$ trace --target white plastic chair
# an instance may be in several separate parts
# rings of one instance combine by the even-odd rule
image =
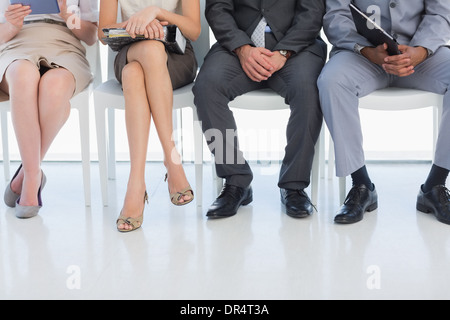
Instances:
[[[95,111],[99,165],[102,199],[104,207],[108,205],[108,179],[114,180],[116,175],[115,170],[116,159],[115,158],[115,124],[114,117],[115,109],[121,110],[125,110],[125,102],[122,89],[119,83],[114,77],[113,64],[115,54],[108,48],[108,80],[95,88],[94,93]],[[197,149],[203,143],[201,130],[198,126],[197,113],[193,101],[194,97],[192,91],[193,84],[189,84],[181,88],[174,90],[173,110],[178,110],[188,107],[193,109],[195,135],[194,136],[196,181],[195,194],[197,204],[201,205],[202,201],[202,149]],[[209,49],[209,28],[203,13],[202,16],[202,31],[198,40],[192,43],[194,48],[199,65],[201,65],[205,56]],[[205,1],[201,1],[201,10],[204,11],[204,7]],[[106,110],[107,112],[108,122],[106,122]],[[178,121],[174,116],[174,122]]]
[[[271,89],[262,89],[260,90],[252,91],[240,96],[239,96],[229,103],[229,107],[233,108],[251,110],[282,110],[289,109],[289,105],[285,104],[285,99]],[[311,175],[311,200],[314,205],[317,205],[318,201],[319,170],[321,159],[324,159],[324,131],[322,127],[320,137],[315,147],[315,153]],[[222,179],[218,179],[217,184],[218,191],[222,186]]]
[[[90,207],[91,201],[90,163],[90,146],[89,119],[90,107],[92,104],[92,95],[93,87],[99,82],[100,70],[100,56],[98,43],[91,46],[88,46],[83,43],[86,49],[86,56],[90,64],[91,71],[94,75],[94,81],[83,91],[71,99],[71,108],[78,110],[79,118],[82,163],[85,205]],[[8,125],[7,114],[10,110],[9,97],[3,93],[0,92],[0,112],[2,132],[3,163],[5,180],[10,180],[10,161],[8,139]]]
[[[443,105],[443,95],[433,93],[414,89],[407,89],[392,87],[379,90],[359,99],[359,108],[365,109],[389,111],[390,110],[396,111],[418,109],[430,107],[434,107],[433,114],[433,149],[434,151],[437,140]],[[332,139],[330,135],[329,162],[329,171],[328,175],[330,179],[333,176],[334,168],[334,151]],[[346,177],[339,177],[339,191],[340,203],[344,202],[346,195]]]

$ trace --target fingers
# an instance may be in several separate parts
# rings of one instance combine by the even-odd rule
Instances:
[[[164,39],[164,30],[163,25],[157,20],[155,20],[149,24],[146,29],[146,32],[145,37],[151,39],[157,39],[159,40]]]
[[[125,28],[128,33],[131,37],[135,38],[137,35],[141,35],[149,39],[164,39],[164,33],[163,24],[159,22],[160,21],[155,19],[150,23],[148,25],[142,24],[141,25],[139,21],[131,20],[128,22]]]
[[[402,53],[398,55],[389,56],[384,59],[385,64],[381,65],[386,72],[397,76],[402,77],[408,76],[414,73],[414,66],[412,62],[411,54],[408,52],[407,47],[403,46],[399,46],[399,49]]]
[[[23,21],[25,17],[29,15],[31,13],[31,9],[30,6],[24,6],[20,4],[16,4],[18,5],[10,5],[5,12],[5,18],[8,22],[17,27],[21,27],[22,24],[23,26]]]
[[[127,24],[126,26],[126,30],[128,34],[130,34],[131,37],[135,39],[136,35],[144,35],[145,31],[146,25],[138,19],[130,19]]]
[[[249,57],[244,65],[244,69],[249,77],[254,81],[259,82],[264,81],[269,79],[272,75],[273,66],[263,53],[267,49],[261,50],[257,50],[261,48],[256,48],[256,50],[253,50]],[[274,54],[269,50],[270,56]]]
[[[17,5],[10,5],[5,12],[5,17],[15,19],[19,17],[24,17],[30,13],[31,13],[31,7],[29,6],[24,6],[20,4],[15,4]]]

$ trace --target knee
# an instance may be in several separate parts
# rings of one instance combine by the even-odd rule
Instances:
[[[122,71],[122,81],[124,93],[131,89],[133,89],[140,88],[144,86],[144,73],[141,64],[137,62],[131,62],[124,66],[124,67]]]
[[[329,76],[324,72],[322,72],[318,78],[317,81],[317,86],[319,90],[319,92],[324,92],[331,84],[332,86],[332,82]]]
[[[17,60],[12,62],[6,71],[5,76],[6,80],[7,80],[10,92],[13,93],[16,87],[19,91],[23,93],[29,89],[36,90],[38,84],[40,80],[40,74],[38,68],[32,63],[26,60]]]
[[[159,65],[167,63],[167,55],[164,44],[162,42],[154,40],[148,41],[141,41],[136,48],[137,49],[133,54],[136,58],[135,60],[139,61],[143,65],[147,65],[149,62],[153,65]]]
[[[217,74],[217,72],[206,70],[207,71],[200,72],[195,80],[193,90],[194,95],[196,99],[212,99],[213,97],[217,97],[217,94],[222,95],[226,91],[225,86],[229,85],[228,81],[224,81],[222,76]]]
[[[322,72],[318,78],[317,82],[317,86],[319,91],[321,95],[324,93],[340,92],[344,88],[349,87],[351,83],[351,79],[345,75],[345,72],[333,72],[325,68]],[[341,88],[341,90],[338,89]]]
[[[55,101],[63,99],[69,100],[72,96],[75,90],[75,79],[72,73],[66,69],[60,68],[58,69],[52,69],[46,72],[42,77],[39,84],[39,91],[40,99],[48,99],[51,101]]]

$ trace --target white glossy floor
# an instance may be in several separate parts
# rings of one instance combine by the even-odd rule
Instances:
[[[267,175],[263,166],[252,165],[255,173],[253,204],[240,210],[237,215],[229,219],[208,221],[204,211],[215,198],[212,188],[210,166],[206,164],[204,206],[201,210],[194,204],[179,208],[170,204],[166,184],[162,181],[165,172],[162,163],[148,163],[148,183],[151,203],[146,207],[144,225],[140,230],[129,234],[121,234],[115,230],[115,221],[121,208],[128,171],[128,163],[118,163],[117,181],[110,181],[110,206],[102,207],[97,164],[92,165],[92,187],[93,203],[89,209],[84,206],[80,163],[45,163],[43,168],[49,180],[43,194],[44,205],[38,217],[28,220],[18,220],[11,209],[0,203],[0,299],[190,299],[194,300],[245,299],[253,300],[268,299],[281,300],[314,299],[449,299],[450,267],[450,227],[439,222],[433,217],[415,211],[415,200],[418,189],[428,172],[429,164],[369,164],[369,170],[379,192],[379,209],[367,215],[362,222],[351,226],[334,225],[333,219],[338,206],[337,180],[321,179],[318,213],[304,220],[295,220],[282,213],[277,185],[277,174]],[[192,185],[194,180],[193,164],[184,166]],[[6,184],[1,178],[0,185],[2,192]],[[13,173],[18,164],[12,163]]]

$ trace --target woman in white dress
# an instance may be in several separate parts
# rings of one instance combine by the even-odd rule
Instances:
[[[142,35],[149,39],[163,38],[163,26],[168,24],[177,26],[186,38],[187,44],[185,54],[178,54],[167,51],[163,43],[159,41],[141,41],[122,48],[116,57],[115,64],[116,78],[121,82],[125,99],[125,117],[130,153],[130,173],[123,207],[117,222],[117,227],[120,232],[130,232],[142,226],[145,203],[148,199],[145,181],[145,168],[151,118],[153,118],[164,153],[164,164],[166,168],[170,199],[174,205],[185,205],[193,200],[194,194],[188,182],[172,137],[173,129],[172,120],[173,90],[190,83],[196,78],[197,62],[190,41],[195,41],[200,34],[201,29],[199,0],[100,0],[99,39],[104,37],[102,29],[116,27],[125,28],[131,36]],[[120,4],[122,21],[118,21],[118,10]]]
[[[68,118],[70,111],[70,99],[85,88],[91,82],[92,76],[81,40],[92,46],[97,40],[98,5],[96,0],[58,0],[60,14],[33,14],[30,6],[10,5],[8,0],[0,0],[0,90],[9,96],[12,119],[22,162],[5,191],[4,196],[5,203],[10,207],[14,207],[18,218],[29,218],[37,215],[42,205],[41,193],[46,181],[45,176],[41,169],[41,163],[55,137]]]

